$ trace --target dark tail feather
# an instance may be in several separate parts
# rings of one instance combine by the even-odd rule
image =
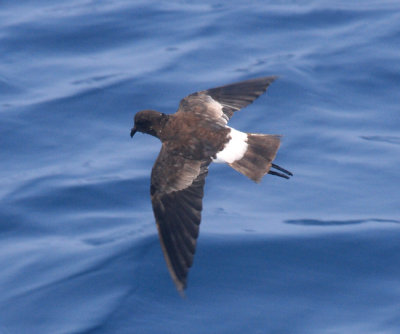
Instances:
[[[292,175],[291,173],[272,163],[272,162],[275,157],[280,144],[280,136],[276,135],[248,134],[248,138],[247,142],[248,146],[243,158],[232,163],[229,165],[233,168],[256,182],[260,182],[263,176],[268,173],[279,176],[288,178],[288,175]],[[285,173],[285,174],[269,170],[272,167]]]

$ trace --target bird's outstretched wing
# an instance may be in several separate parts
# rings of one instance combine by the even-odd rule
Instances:
[[[201,218],[203,191],[206,177],[211,160],[197,161],[184,158],[184,157],[172,154],[163,146],[152,170],[151,183],[151,197],[153,209],[158,229],[159,237],[166,262],[170,273],[178,290],[181,292],[185,289],[189,269],[193,262]]]
[[[227,124],[228,120],[233,116],[234,112],[239,110],[251,103],[262,94],[265,92],[268,87],[277,77],[275,76],[268,76],[270,77],[265,77],[248,80],[210,89],[191,94],[181,100],[179,107],[178,112],[192,112],[201,114],[205,117],[208,117],[221,124]]]

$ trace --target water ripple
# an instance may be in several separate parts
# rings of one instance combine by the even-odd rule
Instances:
[[[398,145],[400,145],[400,137],[394,136],[360,136],[360,138],[365,140],[370,141],[380,142],[393,144]]]
[[[325,227],[333,226],[352,225],[368,223],[389,223],[400,224],[400,220],[390,219],[382,219],[372,218],[368,219],[362,219],[340,220],[328,220],[306,219],[297,219],[287,220],[283,223],[295,225],[314,226],[327,226]]]

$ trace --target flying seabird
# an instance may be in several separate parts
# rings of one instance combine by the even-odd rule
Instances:
[[[228,126],[228,122],[235,112],[250,104],[263,93],[277,77],[269,76],[239,82],[194,93],[182,99],[177,112],[173,114],[166,114],[151,110],[144,110],[137,112],[134,118],[134,126],[131,130],[131,138],[137,131],[153,135],[162,141],[162,148],[152,170],[150,190],[152,205],[162,249],[169,271],[178,291],[182,293],[186,287],[188,272],[193,262],[201,218],[203,191],[209,165],[212,161],[225,163],[254,181],[259,182],[266,173],[288,179],[293,174],[273,162],[280,144],[280,135],[244,133]]]

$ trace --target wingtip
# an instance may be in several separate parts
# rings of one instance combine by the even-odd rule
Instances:
[[[184,288],[179,288],[177,285],[176,287],[178,292],[181,298],[185,299],[186,297],[185,291]]]
[[[279,75],[269,75],[271,76],[267,76],[259,77],[258,79],[265,80],[271,82],[277,80],[279,77]],[[255,79],[256,81],[257,79],[257,78]]]
[[[183,281],[178,279],[175,274],[170,272],[177,291],[182,298],[186,298],[185,290],[186,288],[186,280]]]
[[[274,81],[280,78],[280,76],[278,75],[274,75],[273,77],[273,81]]]
[[[266,82],[268,86],[279,78],[279,76],[277,75],[274,75],[266,77],[265,76]]]
[[[268,85],[278,79],[280,77],[277,75],[269,75],[271,76],[266,76],[258,77],[251,79],[245,80],[242,82],[250,81],[257,82],[265,82],[265,84],[269,84]]]
[[[267,89],[273,82],[279,78],[279,76],[278,75],[274,75],[270,76],[260,77],[253,80],[260,82],[264,87],[264,91],[267,90]]]

